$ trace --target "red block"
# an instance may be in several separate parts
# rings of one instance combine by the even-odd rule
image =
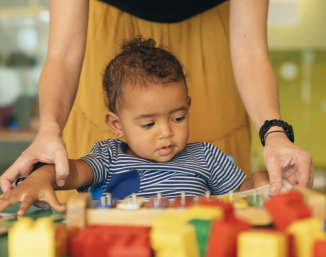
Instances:
[[[237,237],[240,232],[247,230],[251,228],[250,224],[234,217],[233,218],[229,217],[229,218],[222,220],[217,220],[212,223],[210,236],[209,236],[207,248],[205,256],[208,257],[236,257],[237,253]]]
[[[273,196],[273,197],[265,202],[264,206],[272,216],[274,225],[278,229],[283,230],[294,221],[305,218],[311,216],[311,212],[308,206],[304,204],[301,193],[292,191],[290,192],[281,194]]]
[[[294,235],[292,234],[286,233],[288,244],[288,252],[287,256],[290,257],[294,257],[296,256],[295,252],[295,248]]]
[[[234,209],[232,203],[221,201],[221,200],[214,197],[206,198],[208,197],[200,197],[198,201],[199,206],[200,205],[209,206],[214,206],[218,207],[222,209],[224,214],[224,219],[229,218],[233,218],[234,216]]]
[[[114,245],[114,247],[109,248],[108,252],[108,256],[117,257],[128,257],[133,256],[138,257],[151,256],[151,249],[150,249],[148,236],[144,234],[140,234],[135,238],[133,238],[130,234],[129,236],[125,236],[123,239],[118,241],[116,245]]]
[[[70,252],[72,257],[125,257],[129,256],[142,257],[152,257],[152,251],[150,245],[149,235],[150,227],[121,226],[109,226],[103,225],[101,226],[89,226],[81,230],[71,239]]]
[[[316,257],[325,257],[326,255],[326,240],[321,240],[323,241],[317,241],[315,242],[313,250],[314,254],[313,256]]]

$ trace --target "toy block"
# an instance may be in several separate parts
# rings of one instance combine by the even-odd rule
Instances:
[[[61,256],[68,255],[69,253],[69,234],[68,230],[66,226],[62,224],[60,224],[56,226],[55,231],[55,244],[56,252],[57,256]]]
[[[292,191],[290,192],[281,194],[273,196],[273,197],[265,202],[264,206],[268,211],[272,217],[274,225],[277,229],[284,230],[289,225],[293,222],[300,219],[306,218],[311,216],[311,212],[308,206],[303,203],[302,194],[298,192]]]
[[[195,229],[197,242],[199,249],[200,256],[203,257],[205,256],[205,253],[207,244],[207,240],[210,233],[211,220],[193,219],[188,222],[188,223],[192,225]]]
[[[237,257],[241,257],[287,257],[288,252],[287,247],[287,238],[285,234],[279,231],[249,230],[251,231],[245,231],[240,233],[238,237],[237,247],[238,251]]]
[[[69,228],[63,224],[57,224],[55,228],[55,242],[56,256],[69,256],[69,246],[70,240],[80,229],[81,228],[73,227],[69,227]]]
[[[222,219],[223,217],[223,211],[220,207],[208,206],[198,205],[194,205],[190,207],[183,212],[181,214],[185,217],[186,221],[187,222],[192,219],[203,219],[207,220],[218,219]]]
[[[314,243],[313,250],[313,257],[325,257],[326,255],[326,240],[318,240]]]
[[[66,221],[68,226],[71,227],[77,227],[82,228],[86,226],[87,222],[87,216],[86,211],[91,205],[91,195],[87,193],[80,193],[73,196],[73,197],[68,200],[66,211]]]
[[[287,227],[287,231],[294,236],[294,248],[295,256],[300,257],[310,257],[313,251],[313,247],[314,243],[317,239],[324,239],[326,238],[325,234],[323,230],[323,221],[313,217],[309,217],[311,218],[307,218],[295,221]]]
[[[286,256],[289,257],[298,257],[295,254],[295,250],[294,235],[289,233],[286,231],[284,231],[276,230],[272,228],[271,231],[275,232],[279,232],[282,233],[286,236],[287,240],[287,252]]]
[[[224,216],[221,208],[213,206],[205,206],[195,205],[177,214],[163,214],[154,221],[152,226],[151,237],[152,246],[156,256],[166,257],[173,256],[179,257],[188,256],[204,256],[208,234],[210,224],[212,220],[220,219]]]
[[[222,220],[217,220],[212,222],[210,230],[210,235],[208,241],[206,253],[206,257],[236,257],[236,248],[237,244],[236,243],[238,234],[243,231],[247,230],[251,228],[250,224],[235,217],[234,218],[230,218]]]
[[[104,231],[99,229],[92,226],[87,226],[89,227],[82,228],[76,235],[71,238],[70,243],[70,253],[71,257],[81,257],[100,256],[107,256],[107,251],[109,246],[110,246],[114,239]]]
[[[154,223],[150,235],[151,245],[154,251],[156,257],[199,257],[199,251],[197,243],[196,235],[194,227],[192,225],[181,222],[176,222],[173,218],[173,216],[179,216],[177,215],[170,215],[170,217],[164,217],[164,221],[160,216]],[[155,223],[160,223],[164,223],[159,225],[155,225]],[[169,220],[172,221],[173,225],[168,222]],[[165,226],[162,224],[170,224]]]
[[[55,230],[53,222],[50,218],[44,217],[46,218],[41,218],[34,222],[31,218],[23,218],[15,222],[13,226],[9,231],[8,240],[8,245],[9,257],[55,257]]]
[[[303,199],[304,203],[308,205],[311,209],[312,213],[312,216],[316,217],[320,219],[325,220],[326,218],[326,195],[322,193],[314,191],[309,188],[307,188],[296,186],[291,190],[298,191],[303,194]]]
[[[226,218],[230,217],[234,217],[234,215],[233,204],[228,202],[221,201],[221,200],[215,197],[205,198],[207,197],[199,197],[198,204],[200,206],[209,206],[221,208],[223,212],[223,217]]]
[[[182,226],[188,222],[191,218],[192,217],[186,217],[184,214],[184,210],[178,213],[167,213],[169,212],[164,213],[159,216],[154,220],[152,225],[152,229],[163,229],[167,227],[172,227],[170,228]]]
[[[108,256],[113,257],[131,257],[129,256],[138,257],[152,257],[152,250],[150,246],[149,233],[148,231],[146,234],[137,234],[137,236],[131,236],[133,235],[126,236],[122,239],[124,240],[119,240],[114,246],[109,248],[108,255]]]
[[[125,257],[129,256],[142,257],[151,257],[152,251],[149,242],[149,228],[145,227],[115,226],[89,226],[82,229],[71,239],[71,245],[70,252],[72,257],[91,257],[95,256],[100,257]]]

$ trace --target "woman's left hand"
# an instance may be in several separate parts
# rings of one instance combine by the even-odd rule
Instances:
[[[273,133],[267,137],[265,146],[263,150],[263,158],[267,169],[269,174],[270,185],[270,190],[271,194],[275,194],[280,192],[282,185],[283,178],[289,181],[292,185],[296,185],[304,187],[312,187],[313,183],[313,173],[314,167],[312,161],[312,157],[310,153],[302,149],[290,141],[289,140],[284,133]]]

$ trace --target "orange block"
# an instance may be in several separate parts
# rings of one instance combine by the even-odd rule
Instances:
[[[282,230],[286,229],[288,225],[297,220],[309,217],[311,216],[311,212],[308,206],[304,204],[302,194],[298,192],[291,191],[291,192],[281,194],[273,196],[273,197],[265,202],[264,206],[271,215],[273,219],[274,224],[276,228]]]
[[[209,237],[207,250],[205,255],[208,257],[236,257],[237,253],[237,237],[240,232],[248,230],[251,228],[250,224],[234,217],[232,218],[230,217],[226,219],[214,221],[211,226],[211,232]]]

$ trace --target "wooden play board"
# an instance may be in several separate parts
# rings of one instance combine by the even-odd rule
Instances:
[[[91,201],[91,194],[80,194],[75,196],[68,201],[66,221],[68,226],[72,226],[83,227],[87,225],[101,224],[120,225],[151,226],[154,220],[161,215],[168,213],[172,214],[181,213],[189,205],[189,201],[192,201],[192,204],[196,204],[199,198],[191,197],[179,198],[171,201],[170,207],[164,208],[147,208],[145,203],[136,203],[139,199],[134,196],[126,198],[122,203],[134,203],[140,207],[138,208],[134,207],[130,208],[120,209],[116,207],[111,208],[99,207],[93,207],[97,204]],[[254,226],[265,226],[271,224],[272,222],[270,215],[263,207],[264,201],[269,198],[269,185],[243,192],[235,193],[232,192],[226,195],[214,196],[210,195],[202,196],[203,198],[212,199],[233,203],[235,216],[244,219]],[[282,191],[285,192],[291,189],[291,185],[285,182]],[[179,201],[179,207],[175,207],[174,202]],[[183,203],[184,207],[180,207],[180,202]],[[121,201],[117,205],[121,205]]]

